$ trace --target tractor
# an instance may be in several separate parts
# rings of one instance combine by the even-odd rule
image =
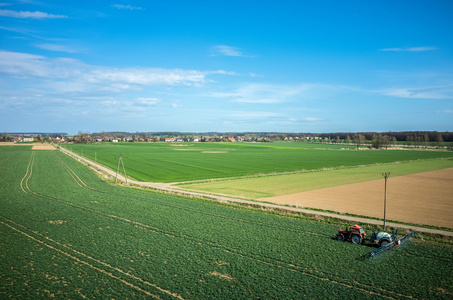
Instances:
[[[392,234],[386,233],[388,232],[373,231],[371,237],[368,239],[364,238],[366,234],[362,227],[356,224],[349,227],[344,230],[339,230],[335,238],[339,241],[350,241],[355,244],[360,244],[366,242],[380,246],[378,249],[371,251],[370,255],[373,256],[384,251],[389,250],[396,246],[398,246],[407,239],[417,234],[418,233],[414,231],[398,239],[397,230],[393,230]]]
[[[338,234],[336,235],[336,239],[339,241],[350,241],[355,244],[359,244],[363,242],[365,240],[365,236],[366,234],[362,227],[356,224],[357,225],[350,226],[348,231],[348,227],[344,230],[339,230]]]

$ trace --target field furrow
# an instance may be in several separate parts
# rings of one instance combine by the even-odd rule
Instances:
[[[148,286],[150,286],[175,298],[183,300],[181,296],[161,288],[154,284],[146,281],[120,269],[118,267],[114,267],[108,264],[69,247],[39,233],[31,230],[26,227],[1,216],[0,217],[4,221],[0,220],[0,223],[21,234],[32,240],[74,260],[85,265],[94,270],[107,275],[114,279],[134,288],[147,295],[158,299],[162,299],[161,297],[150,292],[130,282],[130,279],[136,280]],[[114,274],[119,272],[126,279]]]
[[[388,299],[427,298],[448,299],[448,289],[452,284],[452,246],[417,240],[407,242],[402,251],[393,251],[374,259],[363,259],[373,247],[338,242],[332,239],[339,226],[298,218],[291,218],[200,200],[110,185],[104,182],[86,167],[59,152],[21,150],[10,155],[3,178],[9,187],[0,186],[2,212],[0,218],[0,262],[7,267],[0,270],[0,297],[18,294],[29,296],[57,295],[61,298],[131,298],[186,299],[213,298],[219,299],[332,298]],[[435,280],[444,275],[445,281]]]

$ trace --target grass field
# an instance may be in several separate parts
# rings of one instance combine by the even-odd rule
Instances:
[[[174,144],[170,143],[109,143],[82,145],[81,144],[65,145],[66,148],[116,170],[118,165],[119,156],[122,155],[127,174],[140,181],[159,182],[173,182],[232,177],[279,172],[289,172],[346,166],[354,166],[401,161],[453,157],[453,152],[443,151],[391,150],[368,150],[356,151],[354,146],[334,145],[321,145],[317,144],[276,142],[275,143],[190,143]]]
[[[57,151],[31,151],[31,147],[6,147],[0,147],[1,184],[0,189],[0,298],[91,298],[224,299],[298,299],[302,298],[343,299],[422,298],[451,299],[453,280],[453,246],[418,239],[410,241],[399,251],[393,251],[372,259],[365,257],[373,247],[337,242],[331,238],[338,231],[338,226],[307,220],[273,215],[196,200],[157,193],[113,186],[104,182],[86,167]]]
[[[380,179],[384,178],[380,175],[384,172],[391,172],[391,178],[417,173],[430,171],[453,167],[453,159],[439,159],[435,160],[422,160],[407,162],[382,164],[367,166],[350,167],[337,169],[316,170],[308,172],[282,175],[232,179],[213,181],[206,181],[198,183],[189,183],[178,185],[185,189],[211,193],[219,193],[236,197],[255,199],[280,196],[331,187]]]

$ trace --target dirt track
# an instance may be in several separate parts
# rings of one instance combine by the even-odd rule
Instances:
[[[392,220],[410,223],[423,224],[453,228],[453,168],[396,177],[389,177],[387,185],[387,220]],[[374,217],[383,218],[384,204],[384,194],[385,180],[379,180],[322,189],[277,197],[263,198],[259,200],[279,204],[294,205],[302,207],[316,208],[344,213],[349,213]]]

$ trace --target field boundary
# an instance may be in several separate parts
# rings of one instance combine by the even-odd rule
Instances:
[[[383,221],[364,217],[357,217],[338,214],[322,211],[315,211],[308,209],[286,206],[263,202],[253,201],[223,196],[182,190],[174,188],[172,183],[160,183],[144,182],[128,179],[129,186],[136,187],[150,188],[164,192],[188,197],[205,199],[223,203],[231,204],[254,208],[266,211],[274,211],[288,214],[301,215],[318,218],[339,219],[347,222],[365,224],[380,227]],[[88,166],[96,172],[100,174],[106,179],[116,176],[116,172],[98,163],[92,161],[79,155],[74,153],[67,149],[60,147],[61,152]],[[423,225],[417,226],[402,224],[391,222],[385,222],[389,228],[396,228],[411,231],[415,230],[419,233],[442,236],[453,240],[453,232],[442,230],[422,227]],[[125,181],[120,175],[117,179],[124,183]]]

